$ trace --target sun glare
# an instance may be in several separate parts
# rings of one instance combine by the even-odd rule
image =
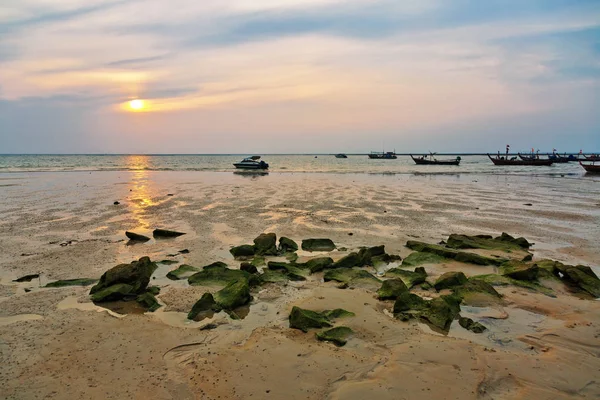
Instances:
[[[144,108],[144,101],[139,99],[136,99],[129,101],[129,107],[134,110],[140,110]]]

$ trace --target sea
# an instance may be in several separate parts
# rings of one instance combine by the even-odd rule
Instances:
[[[569,177],[577,178],[582,177],[600,182],[600,176],[590,175],[576,162],[554,164],[550,166],[494,166],[487,156],[475,155],[462,155],[460,166],[416,165],[409,156],[400,156],[396,159],[390,160],[369,159],[367,155],[349,155],[345,159],[326,154],[301,155],[285,154],[262,155],[262,159],[269,164],[269,173],[327,173],[344,174],[348,173],[361,174],[485,174]],[[199,171],[230,172],[236,171],[233,163],[241,161],[246,155],[223,154],[225,155],[0,155],[0,173],[68,172],[83,171]],[[456,156],[438,156],[437,159],[452,159]]]

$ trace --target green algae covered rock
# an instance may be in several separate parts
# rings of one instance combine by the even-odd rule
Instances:
[[[308,251],[333,251],[336,247],[331,239],[323,238],[318,238],[316,239],[307,239],[303,240],[301,246],[303,250]]]
[[[435,327],[443,331],[448,331],[451,324],[460,311],[460,307],[453,302],[449,301],[450,298],[446,298],[441,296],[427,302],[427,306],[419,313],[419,317],[427,321]]]
[[[328,341],[333,343],[339,347],[344,346],[347,342],[348,338],[354,333],[352,329],[344,326],[339,326],[325,331],[316,333],[316,338],[321,341]]]
[[[290,328],[299,329],[306,333],[309,329],[314,328],[319,328],[330,327],[332,326],[329,319],[322,314],[314,311],[304,309],[294,306],[290,314],[289,319],[289,324]]]
[[[160,304],[151,292],[147,292],[137,296],[136,301],[150,312],[154,312],[155,311],[162,306]]]
[[[362,266],[361,261],[361,257],[356,252],[352,252],[338,260],[334,262],[331,268],[351,268],[355,267]]]
[[[149,286],[146,291],[147,292],[152,294],[156,296],[157,295],[160,293],[160,287],[156,286]]]
[[[355,316],[355,313],[339,308],[338,309],[330,310],[326,310],[320,313],[328,319],[331,320],[348,317],[352,317]]]
[[[395,278],[397,279],[390,279],[384,281],[381,288],[377,292],[378,299],[383,300],[394,300],[401,294],[409,290],[401,279]]]
[[[216,303],[212,294],[210,293],[204,293],[200,299],[193,305],[192,310],[188,314],[187,318],[192,320],[196,318],[200,313],[209,312],[216,312],[220,311],[220,307]]]
[[[413,271],[409,271],[399,268],[392,268],[385,272],[385,276],[387,276],[401,279],[405,283],[408,288],[412,288],[414,286],[425,282],[427,277],[427,273],[423,267],[418,267]]]
[[[95,292],[91,295],[92,302],[102,302],[115,301],[135,297],[136,293],[133,286],[123,283],[118,283],[113,285],[99,290]]]
[[[427,301],[423,299],[419,296],[407,291],[400,294],[397,298],[395,302],[393,307],[393,311],[394,315],[410,311],[420,311],[426,307]]]
[[[266,266],[266,261],[264,257],[262,256],[256,256],[249,262],[256,267]]]
[[[275,233],[263,233],[254,239],[254,249],[256,255],[268,255],[273,256],[277,255],[277,238]]]
[[[599,298],[600,296],[600,281],[593,271],[589,267],[578,265],[578,266],[565,269],[564,278],[581,289],[588,293],[594,297]]]
[[[250,263],[246,262],[242,262],[240,265],[240,270],[243,271],[247,272],[251,274],[254,274],[258,272],[258,270],[256,266]]]
[[[169,272],[166,275],[168,279],[175,280],[187,279],[188,278],[201,269],[191,266],[192,265],[183,264],[176,269]]]
[[[232,310],[248,303],[251,299],[248,281],[245,279],[239,279],[239,280],[232,282],[225,287],[214,294],[215,303],[221,308],[225,310]]]
[[[279,252],[282,253],[295,252],[298,250],[298,246],[296,242],[289,238],[285,237],[281,237],[279,240]]]
[[[80,278],[75,279],[60,280],[46,284],[44,287],[49,288],[57,288],[71,286],[88,286],[98,282],[98,279]]]
[[[504,232],[500,236],[495,238],[494,240],[499,241],[507,242],[513,244],[514,244],[524,249],[528,249],[531,245],[524,237],[515,238],[508,234]]]
[[[450,271],[452,272],[447,272],[438,278],[434,284],[435,289],[439,291],[445,289],[451,288],[453,287],[462,285],[467,282],[467,278],[463,272],[458,271]]]
[[[456,261],[466,263],[478,265],[493,265],[497,266],[507,261],[507,259],[501,258],[495,258],[483,256],[477,254],[466,252],[458,252],[454,258]]]
[[[488,329],[483,325],[478,322],[476,322],[469,318],[464,317],[460,317],[459,320],[459,325],[465,329],[469,330],[475,333],[483,333],[483,332]]]
[[[302,264],[298,264],[299,267],[306,268],[312,273],[318,272],[331,267],[333,264],[333,259],[329,257],[319,257],[309,260]]]
[[[525,288],[537,292],[539,292],[551,297],[556,297],[552,290],[542,285],[537,282],[530,281],[526,281],[514,279],[509,277],[496,274],[486,274],[484,275],[479,275],[470,277],[469,280],[481,280],[493,286],[508,286],[510,285]]]
[[[504,232],[501,237],[493,238],[491,236],[483,235],[469,236],[465,235],[451,234],[447,240],[447,246],[456,249],[475,249],[498,250],[506,252],[511,252],[515,250],[519,250],[528,249],[530,245],[524,238],[520,238],[516,239]]]
[[[277,262],[270,261],[268,264],[268,270],[275,270],[284,271],[289,280],[296,281],[301,281],[305,280],[308,273],[306,270],[299,268],[293,264],[286,263],[282,262]]]
[[[444,257],[440,256],[436,254],[424,252],[413,252],[406,257],[402,262],[402,267],[415,267],[424,264],[436,264],[441,263],[448,260]]]
[[[130,293],[140,294],[144,292],[150,280],[151,276],[158,266],[147,257],[143,257],[129,264],[120,264],[110,269],[103,274],[97,284],[90,289],[90,294],[93,294],[117,284],[125,284],[131,287]],[[116,290],[115,295],[119,292]]]
[[[379,287],[381,281],[368,272],[360,269],[350,268],[339,268],[335,269],[330,269],[326,271],[323,278],[325,282],[334,281],[345,283],[352,286],[375,286]]]
[[[290,280],[285,271],[279,270],[266,270],[261,274],[259,275],[259,279],[260,283],[278,283],[287,282]]]
[[[531,264],[525,263],[518,261],[510,261],[503,264],[501,267],[502,276],[503,275],[514,279],[526,281],[536,281],[538,277],[539,267],[535,264]]]
[[[199,271],[189,277],[187,282],[191,285],[228,285],[233,282],[243,279],[247,280],[250,284],[254,285],[258,283],[257,277],[245,271],[227,268],[227,265],[221,262],[216,262],[204,267]]]
[[[299,256],[294,252],[288,252],[284,254],[286,259],[287,260],[291,262],[295,262],[294,263],[298,260]]]
[[[233,247],[229,250],[235,259],[249,258],[255,255],[255,247],[251,245],[246,244],[242,245]]]
[[[507,261],[506,259],[487,257],[472,253],[463,252],[437,245],[416,241],[408,241],[406,245],[409,248],[416,251],[421,252],[431,253],[445,258],[454,259],[459,262],[476,264],[477,265],[499,265]]]
[[[499,303],[502,296],[495,290],[493,286],[484,280],[476,279],[470,279],[462,285],[453,288],[454,293],[461,297],[465,304],[473,306],[483,306],[492,303]]]

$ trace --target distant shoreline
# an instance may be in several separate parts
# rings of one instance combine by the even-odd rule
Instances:
[[[349,156],[368,156],[372,152],[364,153],[254,153],[250,152],[248,153],[155,153],[69,153],[60,154],[56,153],[12,153],[0,154],[0,156],[168,156],[246,156],[249,154],[258,154],[266,156],[333,156],[337,154],[345,154]],[[435,155],[440,156],[476,156],[497,155],[498,151],[494,152],[469,152],[465,153],[449,152],[436,152]],[[430,154],[429,151],[417,151],[408,153],[394,153],[398,156],[405,156]],[[556,154],[578,155],[580,151],[574,152],[570,152],[557,152]],[[507,155],[515,156],[519,154],[530,154],[530,152],[511,152]],[[600,153],[600,151],[589,151],[582,153],[586,155]],[[542,155],[552,154],[551,150],[544,152],[540,151],[539,154]],[[506,155],[506,152],[500,152],[501,155]]]

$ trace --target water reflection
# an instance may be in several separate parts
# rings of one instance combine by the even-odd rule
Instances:
[[[244,177],[244,178],[257,179],[260,177],[269,175],[269,171],[234,171],[233,174],[236,175]]]
[[[127,163],[128,169],[132,171],[132,177],[129,185],[130,193],[129,203],[130,210],[137,222],[137,229],[150,230],[150,222],[147,217],[145,209],[158,203],[152,199],[152,179],[148,170],[150,167],[150,157],[142,155],[127,156]]]

